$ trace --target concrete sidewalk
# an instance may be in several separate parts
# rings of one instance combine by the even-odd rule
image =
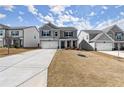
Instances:
[[[56,51],[56,49],[37,49],[39,50],[34,50],[32,51],[19,54],[6,57],[0,58],[0,86],[5,87],[3,86],[8,87],[25,86],[27,87],[32,86],[36,87],[39,86],[43,87],[41,86],[47,86],[47,69]]]
[[[124,59],[124,51],[118,51],[120,52],[116,51],[98,51],[104,53],[115,56],[119,57],[123,57]]]

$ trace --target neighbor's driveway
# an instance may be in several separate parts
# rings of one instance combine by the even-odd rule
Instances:
[[[26,87],[33,86],[47,86],[47,69],[56,51],[56,49],[37,49],[39,50],[35,50],[27,52],[14,55],[6,57],[0,58],[0,86],[6,87],[9,86],[9,87],[14,86],[12,87],[19,86],[28,86]]]
[[[98,51],[104,53],[111,55],[118,56],[119,54],[119,57],[123,57],[124,59],[124,51],[118,51],[120,52],[116,51]]]

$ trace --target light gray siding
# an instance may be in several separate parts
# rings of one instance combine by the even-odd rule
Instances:
[[[62,39],[66,38],[64,39],[69,38],[77,38],[77,31],[72,31],[74,30],[70,31],[72,30],[67,31],[69,30],[63,31],[61,29],[60,34],[60,38],[64,38]],[[66,37],[64,36],[64,32],[73,32],[73,36],[71,37]]]
[[[55,47],[57,48],[61,48],[62,42],[62,41],[66,42],[64,44],[65,48],[70,48],[68,47],[73,48],[75,48],[75,44],[77,48],[77,29],[76,29],[72,27],[58,27],[52,24],[52,23],[48,23],[39,28],[40,42],[41,48],[52,48],[56,46],[52,46],[49,44],[53,44],[52,43],[59,47]],[[66,33],[65,32],[67,32],[66,35],[67,36],[63,35]],[[55,44],[55,41],[59,42]],[[54,34],[57,33],[57,36]],[[70,35],[73,33],[73,36]],[[45,31],[46,29],[46,33]],[[47,33],[49,34],[46,34]],[[44,44],[46,45],[43,45]]]
[[[94,51],[94,47],[90,45],[87,41],[83,40],[79,43],[79,49],[92,51],[93,49]]]
[[[116,41],[117,41],[116,38],[116,34],[117,32],[122,33],[123,33],[123,36],[121,41],[123,41],[124,39],[124,31],[121,30],[118,26],[114,26],[114,27],[110,29],[107,33],[110,37]]]
[[[109,42],[113,42],[112,41],[109,37],[104,34],[103,34],[96,40],[98,41],[102,41],[107,42],[105,41]]]
[[[51,24],[45,24],[44,26],[39,28],[39,34],[41,39],[44,38],[48,39],[46,38],[53,39],[51,38],[58,39],[64,39],[73,38],[77,38],[77,30],[71,28],[65,27],[59,27],[61,28],[57,27],[56,27]],[[43,36],[42,33],[44,31],[47,30],[51,31],[51,35],[49,36]],[[66,37],[64,36],[64,32],[73,32],[73,36],[71,37]],[[55,36],[55,32],[59,33],[57,34],[59,35]],[[50,28],[50,26],[51,26],[51,27]],[[67,28],[68,28],[68,29],[67,30]]]
[[[31,27],[24,29],[24,47],[38,47],[39,42],[40,44],[39,37],[39,33],[36,28],[37,27]]]

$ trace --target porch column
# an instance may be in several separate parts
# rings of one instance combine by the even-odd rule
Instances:
[[[67,48],[67,40],[65,40],[65,48]]]
[[[59,44],[59,49],[61,49],[61,40],[57,41],[59,42],[58,46]]]
[[[14,41],[13,43],[13,38],[11,41],[11,45],[13,45]]]
[[[71,48],[73,48],[73,40],[71,40]]]
[[[114,49],[114,42],[112,42],[112,52]]]
[[[97,51],[96,45],[96,41],[95,44],[94,50]]]
[[[75,41],[76,45],[75,43],[77,49],[78,48],[79,48],[77,40]]]
[[[80,48],[79,43],[79,41],[77,39],[76,42],[77,48]]]
[[[3,38],[3,43],[2,47],[4,47],[4,40]]]

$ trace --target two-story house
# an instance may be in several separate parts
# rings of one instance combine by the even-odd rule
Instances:
[[[27,27],[12,27],[7,30],[6,37],[9,36],[11,39],[11,45],[13,45],[19,47],[38,47],[39,45],[39,34],[38,29],[34,26],[31,26]]]
[[[0,46],[3,47],[9,45],[12,47],[38,47],[39,45],[39,33],[36,27],[34,26],[31,26],[27,27],[10,27],[6,28],[8,27],[5,28],[5,27],[0,30],[0,35],[2,38],[1,37],[1,42]]]
[[[84,30],[80,31],[79,35],[78,36],[78,44],[80,49],[91,50],[113,50],[120,49],[124,49],[124,31],[121,29],[116,25],[111,25],[113,26],[110,26],[101,30]]]
[[[1,24],[0,25],[0,47],[3,47],[5,43],[5,34],[6,30],[10,28],[11,27]]]
[[[54,49],[59,48],[77,48],[77,29],[73,27],[58,27],[53,24],[49,22],[49,23],[46,24],[39,28],[40,42],[41,49],[42,48],[56,48]]]

